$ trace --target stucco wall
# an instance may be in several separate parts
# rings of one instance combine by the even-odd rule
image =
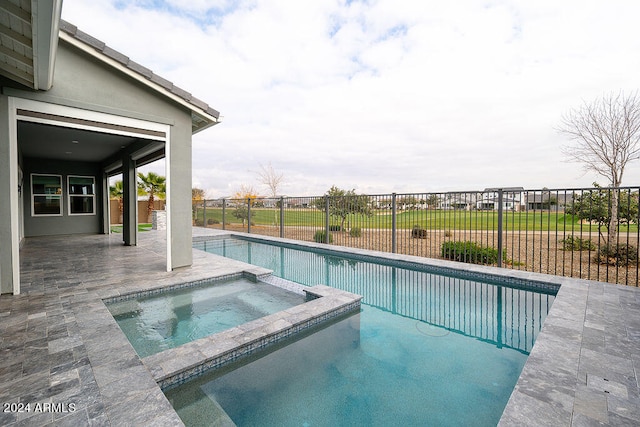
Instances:
[[[101,169],[99,164],[64,161],[45,159],[24,158],[24,173],[23,204],[25,237],[30,237],[47,235],[100,233],[101,229],[103,210],[100,202],[102,197],[101,185]],[[31,173],[62,175],[62,216],[33,216],[31,206],[32,198]],[[92,176],[95,180],[95,215],[70,215],[67,187],[67,177],[70,175]]]
[[[167,155],[170,165],[166,173],[169,197],[168,204],[169,213],[168,222],[172,247],[171,254],[172,267],[186,266],[192,263],[191,244],[191,112],[185,107],[150,89],[143,84],[103,63],[60,39],[56,63],[53,88],[47,92],[28,93],[28,98],[94,111],[143,120],[170,126],[169,137],[169,147]],[[32,223],[29,227],[29,236],[44,232],[49,224],[43,223],[36,225]],[[25,208],[25,216],[29,215]]]
[[[176,125],[176,117],[184,116],[188,119],[189,139],[191,135],[190,111],[157,94],[142,84],[97,60],[60,39],[53,86],[45,95],[49,96],[64,99],[63,103],[73,106],[74,102],[80,107],[113,114],[167,124]]]

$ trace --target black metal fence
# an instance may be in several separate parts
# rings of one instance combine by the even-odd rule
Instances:
[[[526,190],[519,188],[498,188],[475,192],[460,192],[362,195],[233,199],[193,200],[194,225],[359,248],[435,258],[443,258],[494,265],[499,267],[639,286],[638,248],[640,243],[638,199],[640,187]]]

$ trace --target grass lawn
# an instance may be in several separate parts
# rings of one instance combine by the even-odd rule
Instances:
[[[415,224],[424,229],[437,230],[452,230],[456,229],[477,230],[498,230],[498,216],[497,211],[429,210],[397,211],[396,222],[398,229],[411,229]],[[581,223],[574,216],[560,212],[538,211],[518,212],[506,211],[503,216],[503,226],[505,230],[553,231],[584,232],[599,230],[597,225]],[[286,226],[301,226],[324,227],[325,222],[324,213],[316,209],[284,209],[284,222]],[[378,210],[369,217],[361,215],[349,215],[347,220],[351,226],[365,228],[392,229],[392,213],[388,210]],[[252,208],[251,213],[252,225],[274,225],[279,222],[280,209]],[[222,208],[207,207],[206,212],[207,220],[222,222]],[[233,216],[234,208],[226,208],[225,223],[238,224],[242,221]],[[630,226],[624,225],[620,227],[620,232],[637,231],[637,223]],[[330,224],[339,224],[340,220],[336,218],[331,218]],[[202,218],[202,208],[198,208],[197,218]]]
[[[142,224],[138,224],[138,231],[142,232],[151,230],[152,228],[152,224],[148,223],[144,223]],[[123,229],[123,225],[112,225],[110,228],[111,233],[122,233]]]

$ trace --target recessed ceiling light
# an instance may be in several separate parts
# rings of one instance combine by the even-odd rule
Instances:
[[[65,154],[69,154],[68,155],[73,153],[70,151],[66,151]]]
[[[76,140],[74,140],[70,141],[74,144],[78,144],[80,142]]]

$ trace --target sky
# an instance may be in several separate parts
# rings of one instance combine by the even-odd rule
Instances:
[[[332,186],[369,194],[483,190],[489,187],[522,187],[526,189],[590,187],[594,181],[607,186],[607,179],[586,171],[581,164],[569,162],[562,150],[570,141],[558,130],[563,114],[610,93],[632,93],[640,87],[640,3],[636,0],[491,1],[473,0],[239,0],[63,0],[62,18],[209,104],[221,113],[222,123],[193,135],[193,186],[204,189],[208,198],[233,196],[243,185],[264,196],[270,193],[257,174],[262,166],[270,166],[285,177],[277,193],[289,196],[321,196]],[[640,161],[627,165],[622,185],[640,185]]]

